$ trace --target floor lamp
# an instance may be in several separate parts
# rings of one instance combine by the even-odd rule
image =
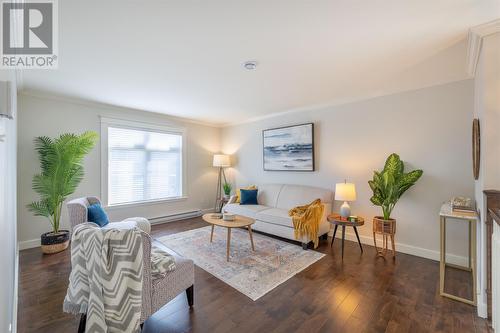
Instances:
[[[213,157],[213,166],[219,168],[218,173],[217,187],[216,196],[215,207],[215,212],[219,212],[222,207],[222,204],[220,208],[219,209],[219,204],[221,200],[222,196],[222,178],[224,179],[224,183],[226,183],[227,182],[226,177],[224,172],[224,168],[230,166],[230,159],[229,155],[217,154],[216,153]]]

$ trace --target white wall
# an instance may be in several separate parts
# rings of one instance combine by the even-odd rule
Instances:
[[[486,270],[486,232],[485,227],[486,213],[486,203],[484,199],[483,190],[490,189],[500,190],[500,135],[499,131],[500,117],[500,32],[492,35],[484,37],[478,63],[476,69],[474,84],[474,117],[480,119],[481,141],[481,156],[479,177],[475,184],[475,197],[478,207],[481,212],[481,223],[478,232],[478,261],[480,266],[478,277],[478,315],[485,317],[487,313],[487,303],[485,290],[487,281]]]
[[[89,130],[100,132],[100,116],[161,124],[186,128],[187,144],[187,200],[125,208],[114,208],[107,211],[111,220],[118,220],[133,216],[141,216],[151,218],[200,209],[208,209],[214,205],[216,182],[216,170],[211,166],[213,153],[219,151],[220,129],[185,121],[181,119],[159,114],[59,98],[51,96],[21,94],[19,98],[19,120],[18,151],[19,171],[18,194],[18,238],[21,248],[39,246],[40,234],[51,229],[47,219],[33,216],[26,208],[26,204],[38,198],[31,188],[31,179],[39,169],[39,165],[32,141],[37,136],[44,135],[55,137],[66,132],[80,133]],[[100,142],[85,159],[85,178],[71,198],[92,195],[100,196],[101,187],[100,180]],[[63,210],[62,228],[69,228],[67,213]]]
[[[457,195],[473,196],[474,192],[471,165],[471,126],[473,103],[473,80],[468,80],[392,95],[334,107],[291,113],[250,123],[224,128],[222,132],[223,152],[233,154],[235,166],[229,172],[238,186],[256,183],[281,183],[304,184],[332,189],[335,183],[347,180],[356,183],[359,198],[351,206],[354,214],[364,216],[369,222],[359,230],[365,243],[372,244],[372,216],[381,214],[379,207],[372,206],[369,200],[371,193],[367,181],[372,178],[372,171],[382,169],[386,157],[393,152],[397,152],[406,163],[407,169],[419,168],[424,170],[424,174],[417,184],[404,195],[393,211],[393,215],[398,221],[396,240],[397,250],[434,259],[439,259],[439,209],[442,203]],[[314,121],[315,129],[317,171],[313,172],[264,172],[262,165],[262,130],[275,127],[297,124]],[[466,225],[450,225],[448,232],[449,241],[448,251],[456,255],[448,257],[450,261],[464,263],[467,246]]]
[[[12,94],[13,116],[13,120],[0,117],[0,136],[4,136],[3,142],[0,140],[0,254],[0,266],[2,270],[0,277],[0,332],[9,332],[10,327],[15,332],[16,313],[17,305],[17,261],[16,238],[16,141],[17,137],[16,86],[15,73],[12,71],[0,70],[0,80],[5,81],[11,81],[13,85],[11,90]]]

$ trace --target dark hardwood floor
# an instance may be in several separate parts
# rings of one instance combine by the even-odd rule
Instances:
[[[439,268],[438,262],[398,253],[396,261],[376,258],[374,248],[364,245],[364,255],[360,254],[358,243],[347,242],[343,263],[340,256],[340,241],[336,240],[332,252],[328,241],[322,241],[317,250],[326,254],[324,258],[282,284],[255,302],[200,268],[195,267],[195,306],[189,310],[185,294],[180,295],[150,318],[144,325],[144,332],[308,332],[489,332],[487,322],[475,315],[476,308],[438,296]],[[70,269],[69,250],[58,254],[43,256],[38,248],[20,252],[18,332],[77,332],[78,318],[62,313],[62,304],[66,291]],[[152,236],[157,237],[205,226],[200,218],[153,226]],[[460,271],[449,269],[447,280],[448,288],[463,295],[470,294],[469,277]]]

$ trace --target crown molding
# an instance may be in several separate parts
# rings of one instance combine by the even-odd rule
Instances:
[[[467,59],[466,65],[467,73],[472,76],[476,75],[475,74],[484,38],[495,33],[500,33],[500,18],[471,28],[470,27],[468,34]]]
[[[23,88],[25,89],[20,90],[19,95],[21,95],[43,99],[68,103],[80,105],[88,107],[98,108],[104,110],[119,112],[125,110],[139,112],[143,112],[152,116],[156,115],[157,116],[167,118],[173,123],[178,124],[192,124],[215,128],[221,128],[223,124],[182,117],[165,113],[156,112],[143,109],[140,109],[123,106],[104,103],[76,97],[37,90],[29,89]]]

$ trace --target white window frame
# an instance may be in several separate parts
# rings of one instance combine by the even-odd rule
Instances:
[[[140,121],[127,120],[103,117],[100,117],[101,121],[100,137],[101,147],[101,199],[104,206],[111,209],[115,208],[158,204],[183,200],[187,200],[187,182],[186,178],[187,170],[187,160],[186,129],[181,127],[159,125]],[[181,164],[181,195],[177,197],[131,202],[109,205],[108,190],[108,173],[109,169],[108,160],[108,127],[130,129],[135,130],[159,132],[169,134],[181,135]]]

